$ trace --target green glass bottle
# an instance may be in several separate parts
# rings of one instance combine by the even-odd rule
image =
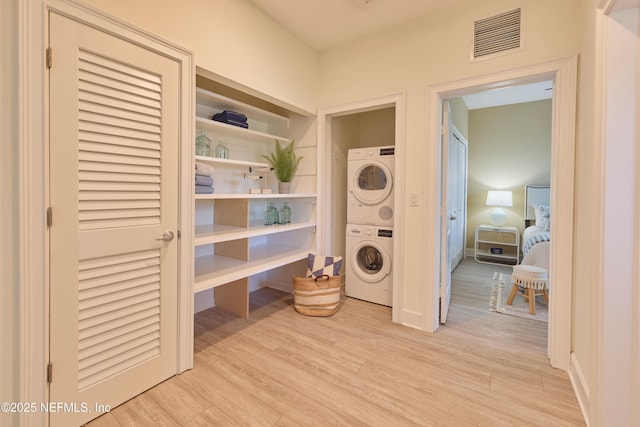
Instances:
[[[201,156],[211,156],[211,140],[206,136],[206,132],[200,130],[196,140],[196,155]]]
[[[269,202],[268,206],[265,212],[265,218],[264,225],[270,226],[273,225],[278,224],[278,209],[275,207],[273,202]]]
[[[287,202],[284,202],[283,205],[279,211],[279,224],[287,224],[291,222],[291,208],[289,207]]]
[[[225,159],[229,159],[229,150],[225,143],[222,141],[220,141],[215,148],[215,157]]]

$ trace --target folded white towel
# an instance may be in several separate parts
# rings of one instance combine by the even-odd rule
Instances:
[[[205,163],[197,162],[195,164],[195,170],[196,174],[210,176],[212,177],[214,173],[214,167]]]

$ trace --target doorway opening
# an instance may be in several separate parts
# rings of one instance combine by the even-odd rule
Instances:
[[[493,89],[537,82],[552,81],[554,88],[552,107],[551,152],[551,216],[555,218],[550,239],[555,242],[550,259],[550,282],[555,285],[549,307],[550,317],[554,320],[549,325],[547,354],[552,366],[565,370],[569,368],[570,349],[573,246],[573,213],[575,125],[576,81],[577,60],[574,56],[566,59],[463,81],[453,82],[430,87],[428,91],[428,129],[427,144],[437,165],[428,164],[427,167],[436,167],[441,171],[442,153],[440,139],[442,132],[442,100]],[[441,239],[443,232],[440,219],[444,214],[439,205],[425,217],[427,226],[435,225],[438,245],[435,257],[433,283],[439,284],[430,289],[429,282],[425,283],[427,312],[426,321],[432,321],[424,329],[432,328],[435,332],[439,325],[439,305],[441,270]],[[442,181],[438,179],[431,189],[437,200],[442,200]]]
[[[443,132],[443,198],[447,214],[443,218],[442,228],[446,233],[447,248],[442,253],[443,286],[446,292],[441,291],[441,322],[445,324],[450,293],[448,283],[457,265],[463,259],[462,250],[473,262],[466,260],[465,267],[467,276],[476,266],[478,271],[489,271],[484,281],[485,294],[467,293],[489,300],[508,295],[503,289],[498,293],[498,283],[492,283],[493,272],[486,268],[494,265],[507,268],[496,268],[495,272],[506,272],[502,275],[508,283],[512,266],[524,262],[528,264],[535,263],[540,267],[548,268],[548,262],[543,264],[541,251],[548,243],[537,248],[538,261],[531,256],[524,259],[533,243],[548,242],[549,232],[541,226],[528,229],[530,216],[526,204],[525,188],[529,185],[548,186],[550,182],[551,152],[552,81],[543,82],[507,87],[444,100],[443,111],[443,125],[448,131]],[[495,216],[495,203],[504,205],[502,222]],[[505,195],[506,200],[489,200],[489,196]],[[546,304],[540,308],[546,317]],[[465,137],[469,137],[468,149]],[[507,283],[504,287],[510,289]]]
[[[395,164],[404,164],[404,126],[404,95],[395,95],[335,107],[319,111],[318,117],[318,139],[322,153],[319,174],[319,181],[329,183],[325,187],[320,200],[321,206],[319,212],[322,218],[318,222],[320,229],[318,235],[322,237],[318,249],[321,253],[345,256],[345,263],[351,262],[346,252],[347,203],[347,172],[348,150],[353,148],[394,146]],[[392,319],[397,323],[401,317],[402,285],[403,281],[401,268],[394,268],[394,273],[391,286],[392,294]],[[404,235],[403,225],[401,221],[393,221],[393,259],[401,259],[400,236]],[[393,218],[402,218],[403,196],[395,191],[393,205]],[[394,174],[393,181],[394,188],[403,188],[403,174]]]

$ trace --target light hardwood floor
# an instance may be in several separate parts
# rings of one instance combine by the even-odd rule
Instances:
[[[550,367],[546,355],[547,323],[501,315],[488,310],[493,271],[511,272],[510,268],[475,263],[472,259],[467,259],[455,270],[449,323],[432,334],[391,323],[391,308],[347,298],[338,313],[328,318],[305,317],[294,312],[292,295],[266,288],[251,294],[251,318],[245,321],[216,308],[196,314],[194,368],[149,390],[90,423],[90,427],[113,426],[313,426],[342,425],[380,426],[583,426],[584,422],[566,373]]]

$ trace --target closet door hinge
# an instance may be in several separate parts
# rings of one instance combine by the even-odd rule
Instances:
[[[47,374],[46,372],[47,379],[47,383],[52,383],[52,381],[53,367],[51,362],[50,361],[47,365]]]
[[[52,214],[52,208],[50,207],[48,207],[46,213],[46,222],[47,228],[50,228],[52,225],[52,219],[53,221]]]
[[[49,70],[52,66],[52,52],[51,47],[48,47],[46,50],[46,65]]]

